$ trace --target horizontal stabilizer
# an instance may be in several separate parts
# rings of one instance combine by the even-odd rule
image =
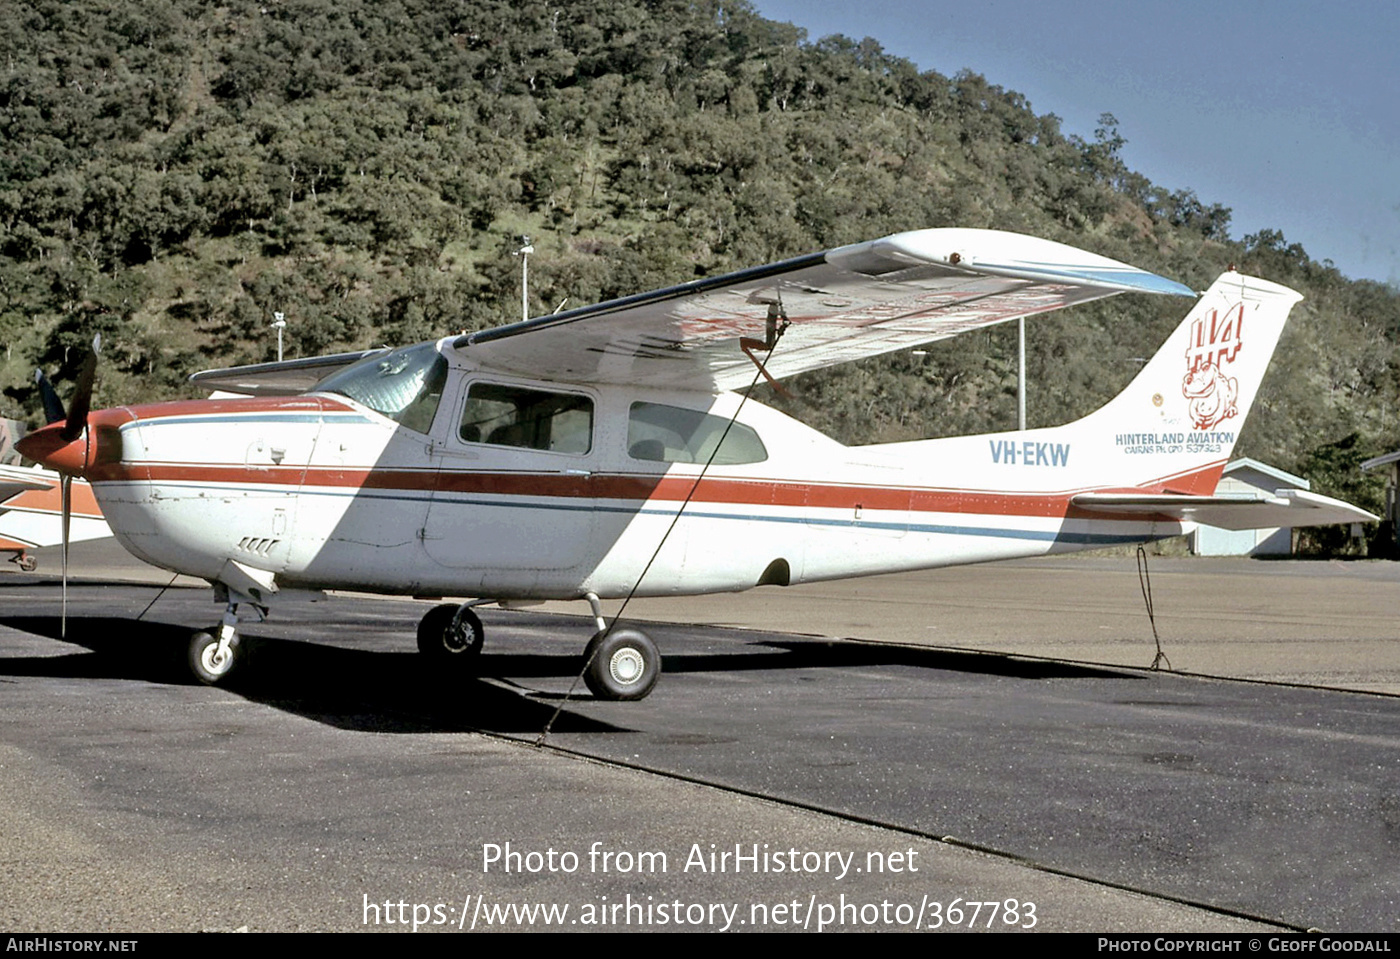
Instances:
[[[56,487],[59,480],[58,475],[50,471],[0,465],[0,504],[19,493],[30,490],[48,490]]]
[[[1339,500],[1302,490],[1278,490],[1272,495],[1263,492],[1196,496],[1171,494],[1085,493],[1074,496],[1071,501],[1074,506],[1096,512],[1145,517],[1164,516],[1230,530],[1240,530],[1344,524],[1376,521],[1378,516]]]

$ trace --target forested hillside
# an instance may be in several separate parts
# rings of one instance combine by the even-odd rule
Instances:
[[[183,395],[191,371],[272,358],[271,313],[286,313],[289,356],[417,340],[518,318],[518,236],[533,238],[531,308],[540,313],[910,228],[953,225],[1017,230],[1078,245],[1202,287],[1229,264],[1297,288],[1308,297],[1295,314],[1238,451],[1310,476],[1325,490],[1378,507],[1379,486],[1360,486],[1354,463],[1400,444],[1400,294],[1378,283],[1350,281],[1274,231],[1232,239],[1229,209],[1201,203],[1190,189],[1157,186],[1124,166],[1117,122],[1106,116],[1090,140],[1064,134],[1057,119],[978,75],[922,72],[868,40],[808,39],[798,27],[761,19],[741,0],[593,0],[556,5],[503,0],[267,0],[218,4],[183,0],[43,0],[0,6],[0,370],[4,414],[38,417],[31,372],[37,364],[71,377],[80,346],[101,330],[105,354],[97,401],[105,404]],[[798,379],[786,408],[843,440],[865,442],[1013,427],[1015,329],[998,329],[939,345],[925,359],[906,354]],[[1122,297],[1030,323],[1030,421],[1040,426],[1082,415],[1121,388],[1181,316],[1182,303]]]

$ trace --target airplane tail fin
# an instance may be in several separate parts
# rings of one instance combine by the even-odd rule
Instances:
[[[1119,468],[1108,471],[1128,486],[1153,488],[1163,492],[1212,494],[1258,391],[1291,308],[1303,298],[1291,288],[1229,271],[1216,280],[1160,349],[1123,392],[1099,410],[1073,425],[1107,446],[1105,453]]]

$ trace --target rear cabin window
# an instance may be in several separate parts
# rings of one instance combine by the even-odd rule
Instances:
[[[735,465],[761,462],[767,459],[766,449],[757,433],[750,427],[723,417],[688,409],[653,403],[637,402],[630,406],[628,429],[628,454],[632,459],[644,461],[704,464],[711,461],[716,465]]]
[[[467,442],[582,455],[591,451],[594,408],[593,401],[584,395],[546,391],[491,383],[475,382],[470,386],[459,432],[460,438]]]

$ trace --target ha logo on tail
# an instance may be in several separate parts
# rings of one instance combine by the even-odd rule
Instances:
[[[1187,370],[1182,386],[1182,394],[1189,400],[1193,429],[1207,430],[1224,420],[1237,415],[1238,379],[1227,374],[1242,346],[1244,304],[1240,303],[1226,311],[1223,320],[1219,310],[1212,309],[1209,315],[1192,320],[1191,341],[1186,352]]]

